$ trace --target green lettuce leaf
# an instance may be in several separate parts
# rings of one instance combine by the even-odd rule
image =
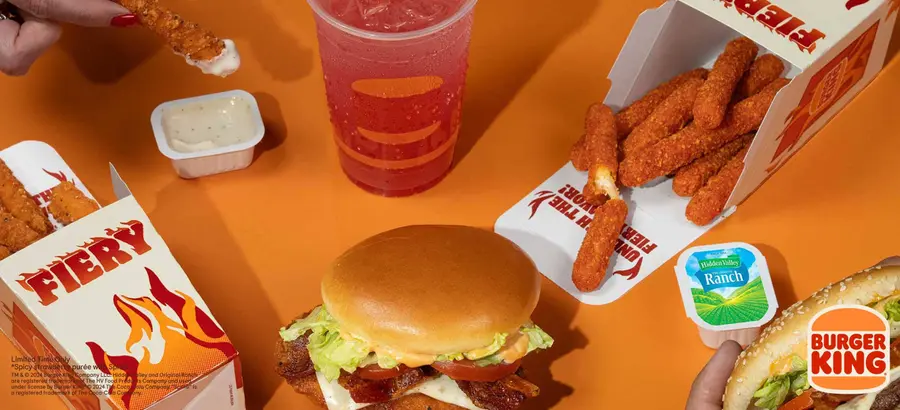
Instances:
[[[807,375],[807,361],[796,355],[791,358],[791,370],[787,373],[771,377],[766,380],[761,388],[754,393],[753,397],[758,399],[755,404],[758,407],[770,410],[774,410],[781,406],[787,399],[789,395],[798,396],[810,388]]]
[[[436,359],[436,361],[441,362],[449,362],[462,360],[466,357],[461,353],[456,353],[454,354],[449,354],[439,355]]]
[[[900,298],[887,303],[884,307],[886,317],[889,321],[896,322],[900,322]]]
[[[530,353],[535,350],[540,349],[547,349],[553,346],[554,340],[545,332],[539,327],[536,325],[532,324],[522,328],[521,332],[528,336],[529,340],[529,344],[527,352]]]
[[[477,353],[469,352],[464,353],[465,357],[470,360],[475,360],[483,358],[492,355],[496,353],[505,345],[508,334],[504,333],[497,333],[494,337],[492,344],[483,349],[477,349]]]
[[[340,375],[341,369],[352,374],[371,353],[365,344],[361,341],[341,337],[339,327],[337,323],[324,307],[319,306],[305,318],[297,321],[288,327],[281,329],[280,334],[284,341],[293,341],[310,331],[308,349],[316,370],[320,372],[330,381],[336,380]],[[383,359],[380,356],[378,360],[380,366]],[[390,367],[396,367],[396,361],[389,359],[395,364]]]

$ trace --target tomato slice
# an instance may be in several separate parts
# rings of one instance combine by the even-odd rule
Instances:
[[[504,363],[483,367],[476,365],[474,361],[468,360],[461,360],[450,362],[436,362],[431,365],[440,372],[455,380],[479,382],[494,382],[513,374],[518,370],[521,364],[521,359],[511,364]]]
[[[778,410],[803,410],[812,409],[814,405],[814,402],[811,396],[813,390],[809,389],[799,396],[781,406]]]
[[[362,368],[358,368],[354,374],[364,379],[373,380],[382,380],[389,379],[400,376],[404,372],[410,368],[404,365],[400,365],[397,367],[389,369],[385,369],[376,364],[372,364]]]

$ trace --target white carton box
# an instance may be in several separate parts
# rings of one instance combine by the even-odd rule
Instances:
[[[673,194],[670,180],[654,185],[622,192],[631,210],[604,283],[596,292],[580,293],[571,280],[572,266],[595,208],[585,202],[580,192],[588,177],[568,163],[497,220],[495,230],[518,244],[529,253],[546,276],[582,302],[596,305],[612,303],[728,215],[799,149],[874,78],[882,68],[900,0],[670,0],[658,8],[644,12],[638,19],[609,76],[612,86],[604,102],[615,110],[623,108],[670,78],[697,67],[710,67],[729,41],[743,34],[761,46],[761,53],[773,53],[788,63],[791,83],[777,95],[746,157],[744,171],[726,207],[726,212],[710,226],[698,227],[685,220],[684,211],[689,200]]]
[[[51,390],[40,383],[21,384],[15,392],[25,388],[57,393],[68,408],[89,410],[112,409],[244,409],[243,384],[237,352],[129,190],[111,166],[114,189],[119,200],[17,252],[0,263],[0,329],[17,347],[24,357],[14,359],[12,382],[43,377]],[[73,181],[87,193],[70,168],[51,147],[41,142],[23,142],[0,152],[0,156],[39,204],[46,207],[50,189],[63,180]]]

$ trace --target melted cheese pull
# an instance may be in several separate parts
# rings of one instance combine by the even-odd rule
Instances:
[[[860,396],[854,399],[849,402],[837,407],[836,410],[870,410],[878,393],[871,393],[866,395]],[[891,383],[900,378],[900,368],[893,368],[890,373]]]
[[[423,383],[405,393],[407,395],[416,393],[425,395],[439,401],[455,405],[470,410],[484,410],[475,406],[465,393],[459,388],[455,381],[443,375],[440,377]],[[329,410],[358,410],[373,404],[357,403],[351,398],[349,391],[345,389],[336,381],[329,382],[321,373],[317,372],[316,376]]]

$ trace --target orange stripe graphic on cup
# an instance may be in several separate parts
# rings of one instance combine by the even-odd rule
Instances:
[[[442,78],[437,76],[422,76],[418,77],[379,79],[367,79],[354,81],[351,87],[354,91],[366,95],[387,99],[404,98],[424,94],[440,88],[444,82]]]
[[[441,122],[439,121],[429,126],[419,130],[406,133],[386,133],[369,130],[359,127],[357,128],[360,134],[366,138],[375,142],[388,145],[398,145],[412,143],[426,139],[439,129]]]
[[[334,137],[337,145],[344,153],[354,160],[371,167],[388,170],[399,170],[411,168],[426,164],[438,158],[454,146],[458,138],[458,129],[450,138],[436,149],[420,157],[401,160],[397,160],[375,159],[362,154],[354,150],[341,140],[338,133],[335,133]]]

